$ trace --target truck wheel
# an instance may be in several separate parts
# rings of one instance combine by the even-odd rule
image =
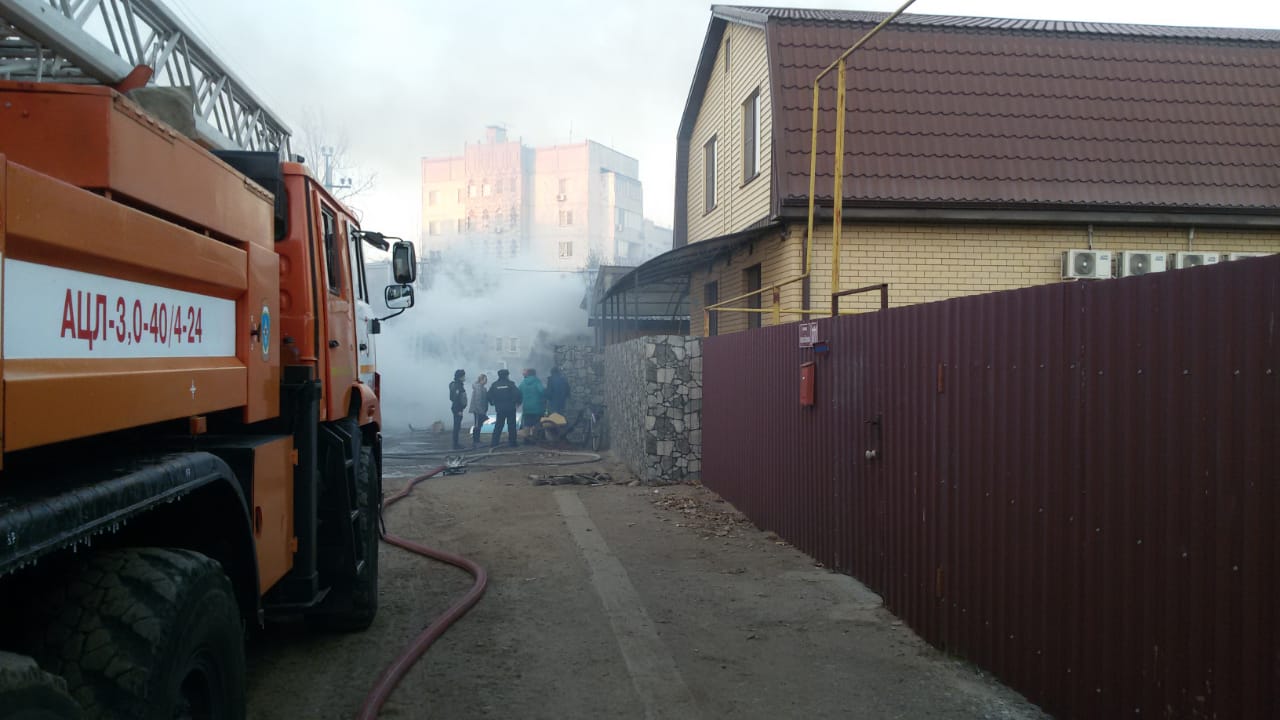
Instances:
[[[82,711],[68,693],[65,680],[42,671],[33,658],[0,652],[0,720],[77,720],[82,717]]]
[[[333,586],[317,614],[307,616],[308,623],[318,631],[355,632],[367,629],[375,619],[378,602],[378,580],[379,522],[381,498],[378,468],[371,448],[361,445],[356,466],[355,489],[357,512],[356,529],[360,543],[355,561],[359,566],[353,581]]]
[[[238,720],[246,716],[246,699],[243,630],[232,586],[219,563],[193,550],[140,548],[107,551],[92,556],[74,570],[47,601],[48,624],[39,629],[37,660],[66,679],[70,692],[91,718],[125,718],[147,720],[190,718]]]

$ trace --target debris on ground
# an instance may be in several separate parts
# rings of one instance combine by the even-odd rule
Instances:
[[[560,475],[529,475],[529,479],[536,485],[580,485],[595,486],[608,484],[612,482],[612,478],[608,473],[600,472],[591,472]]]
[[[675,526],[693,529],[704,539],[714,538],[743,537],[743,532],[753,532],[754,528],[747,518],[712,492],[699,486],[690,494],[667,494],[651,498],[650,501],[655,507],[680,513],[683,519]]]

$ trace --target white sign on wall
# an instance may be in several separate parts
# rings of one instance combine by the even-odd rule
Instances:
[[[799,323],[799,339],[801,348],[811,348],[814,344],[818,342],[818,323],[814,321],[812,322],[803,322]]]
[[[3,356],[7,359],[146,358],[183,357],[235,357],[235,301],[7,258],[4,263],[3,303]]]

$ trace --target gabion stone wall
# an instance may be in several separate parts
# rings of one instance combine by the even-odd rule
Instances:
[[[556,366],[560,367],[570,384],[571,393],[566,408],[566,418],[572,424],[580,413],[589,403],[599,409],[606,404],[604,385],[605,380],[603,351],[593,346],[557,345],[554,350]],[[586,426],[584,422],[579,424],[569,439],[573,441],[582,441],[582,429]]]
[[[606,347],[604,365],[609,391],[607,415],[611,451],[646,484],[663,484],[692,481],[700,478],[701,458],[702,355],[700,338],[665,335],[646,337]]]

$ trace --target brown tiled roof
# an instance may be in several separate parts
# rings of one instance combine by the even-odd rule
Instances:
[[[1109,210],[1277,214],[1280,200],[1280,31],[1166,27],[961,17],[903,15],[850,58],[845,181],[846,206],[899,207]],[[807,202],[813,77],[886,15],[878,13],[714,6],[713,17],[765,26],[773,72],[775,209]],[[834,71],[823,94],[817,195],[829,201],[834,181]]]

